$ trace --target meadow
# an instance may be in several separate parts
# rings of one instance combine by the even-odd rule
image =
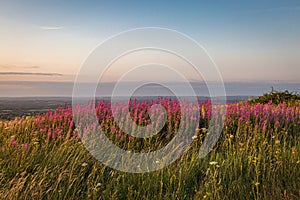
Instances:
[[[300,107],[299,103],[269,101],[265,103],[246,101],[226,104],[226,116],[222,133],[217,143],[209,154],[203,158],[199,158],[199,150],[207,133],[212,113],[212,103],[207,100],[199,102],[200,121],[194,133],[190,147],[172,164],[162,169],[153,172],[143,173],[127,173],[112,169],[98,161],[86,150],[81,140],[82,135],[97,130],[83,129],[75,126],[71,107],[61,107],[56,110],[34,116],[18,117],[12,120],[0,120],[0,199],[300,199]],[[100,126],[110,140],[120,147],[128,151],[141,152],[148,152],[157,150],[170,142],[175,134],[181,121],[187,130],[190,126],[179,112],[182,106],[178,101],[165,98],[159,98],[155,100],[135,101],[130,102],[131,114],[124,120],[133,119],[136,124],[143,125],[150,123],[147,108],[152,105],[159,103],[165,107],[167,114],[166,123],[160,133],[147,139],[137,139],[121,131],[117,126],[110,110],[111,103],[104,101],[97,102],[96,110]],[[189,112],[188,117],[193,117],[193,112]]]

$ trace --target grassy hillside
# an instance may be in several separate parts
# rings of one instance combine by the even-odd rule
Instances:
[[[9,121],[0,121],[0,199],[300,199],[300,106],[283,103],[274,104],[270,102],[266,104],[244,102],[227,105],[227,116],[222,134],[217,144],[207,157],[200,159],[198,155],[199,150],[207,131],[211,114],[211,102],[204,102],[200,104],[201,118],[190,148],[175,162],[163,169],[154,172],[135,174],[121,172],[110,168],[95,159],[85,148],[80,140],[81,134],[80,129],[74,125],[71,108],[60,108],[42,115],[19,118]],[[161,99],[160,103],[166,108],[168,114],[167,125],[159,135],[145,141],[137,140],[119,131],[112,120],[109,103],[101,102],[97,106],[97,114],[102,128],[114,143],[127,150],[138,151],[149,151],[160,148],[168,143],[176,132],[180,120],[185,123],[180,114],[180,106],[177,102]],[[134,102],[132,114],[137,124],[148,123],[146,108],[152,103],[146,102]]]

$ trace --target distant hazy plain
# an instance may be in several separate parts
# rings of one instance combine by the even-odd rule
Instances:
[[[68,97],[72,96],[73,88],[73,82],[48,82],[12,81],[0,81],[0,97],[30,97],[34,96],[36,97],[41,96],[39,97],[45,96]],[[272,85],[276,90],[282,91],[286,89],[290,91],[300,92],[300,82],[271,82],[228,82],[224,83],[227,96],[258,96],[271,90]],[[173,96],[172,92],[165,88],[161,86],[151,84],[153,85],[147,85],[140,88],[133,95],[142,96]],[[96,96],[110,96],[114,86],[114,83],[102,83],[98,85]],[[194,82],[191,84],[197,96],[210,96],[206,86],[205,82]],[[183,91],[185,91],[185,85],[181,83],[171,83],[174,84]],[[84,88],[93,87],[94,84],[88,83],[84,83]],[[133,83],[124,83],[124,88],[126,88],[126,84],[129,85]],[[85,96],[85,90],[82,91],[82,96]]]

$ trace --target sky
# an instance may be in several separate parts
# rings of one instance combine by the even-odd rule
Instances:
[[[11,92],[25,82],[73,82],[80,68],[93,49],[108,38],[123,31],[143,27],[159,27],[171,29],[181,32],[191,37],[204,47],[219,68],[223,80],[227,82],[243,82],[272,81],[288,83],[300,83],[300,1],[224,1],[220,2],[204,1],[53,1],[43,1],[1,0],[0,5],[0,90],[2,97],[9,87]],[[104,81],[117,81],[115,74],[122,71],[123,63],[128,62],[125,57],[115,69],[107,72],[107,77]],[[146,79],[150,75],[141,73],[132,77],[133,82]],[[164,79],[168,72],[161,71],[155,80]],[[34,88],[27,85],[27,90]],[[181,67],[188,71],[187,66]],[[189,79],[194,80],[192,74]]]

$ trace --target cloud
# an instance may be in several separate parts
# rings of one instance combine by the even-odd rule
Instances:
[[[64,28],[65,27],[59,26],[40,26],[40,29],[45,30],[60,30]]]
[[[5,69],[37,69],[42,67],[39,66],[24,66],[10,65],[0,65],[0,68]]]
[[[0,76],[3,75],[28,75],[43,76],[61,76],[64,74],[56,73],[40,73],[24,72],[0,72]]]

